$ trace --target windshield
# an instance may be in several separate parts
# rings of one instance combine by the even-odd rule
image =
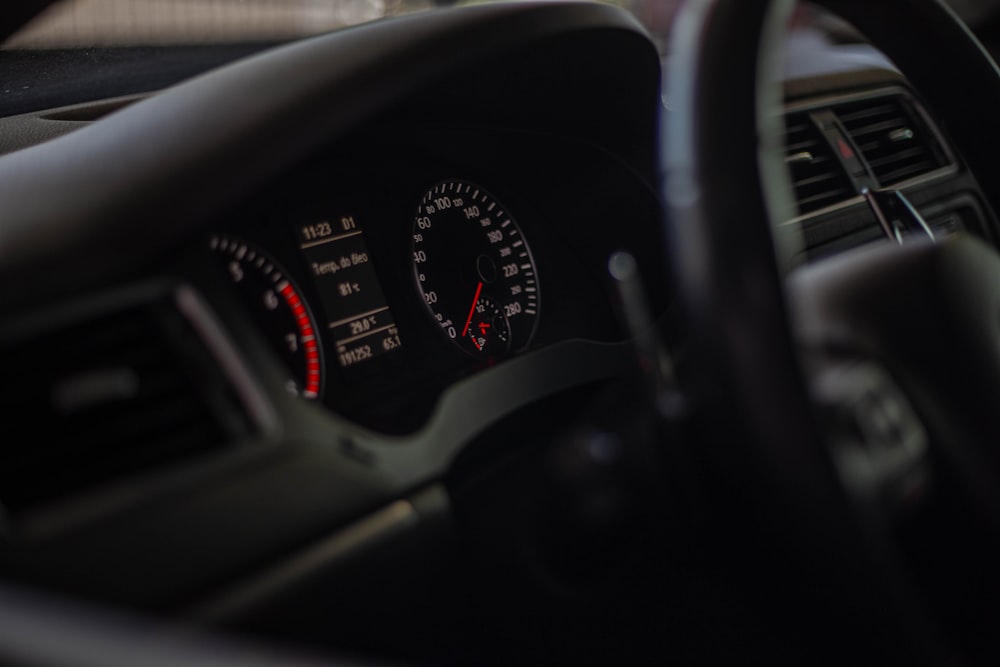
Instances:
[[[470,0],[62,0],[55,3],[14,36],[0,45],[4,50],[86,48],[165,45],[280,42],[397,15],[430,9],[434,6]],[[661,42],[682,0],[604,0],[628,8],[645,24],[654,38]],[[974,25],[996,15],[1000,0],[947,0],[963,17]]]
[[[488,0],[57,0],[0,46],[0,64],[4,69],[4,86],[0,88],[0,117],[157,90],[276,44],[380,19],[455,4],[492,2]],[[798,40],[790,40],[785,75],[790,78],[852,68],[885,65],[885,60],[875,57],[849,27],[803,2],[794,17]],[[655,44],[665,53],[673,19],[684,0],[599,0],[627,7],[647,28]],[[948,0],[963,16],[987,24],[986,16],[996,17],[1000,0]],[[798,58],[795,45],[804,45],[808,58]],[[17,6],[11,3],[0,10],[0,17]],[[816,48],[818,41],[830,47],[826,51]]]
[[[324,32],[381,18],[430,8],[433,0],[64,0],[53,5],[2,46],[7,49],[37,49],[243,42],[282,41]]]

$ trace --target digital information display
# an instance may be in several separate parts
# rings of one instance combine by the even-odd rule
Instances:
[[[336,358],[341,367],[350,367],[375,357],[398,349],[401,345],[398,329],[384,297],[363,232],[353,216],[345,216],[335,221],[323,221],[302,225],[297,229],[300,247],[317,287],[327,320],[327,325],[335,342]]]

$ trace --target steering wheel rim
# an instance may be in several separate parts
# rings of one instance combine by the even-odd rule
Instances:
[[[752,562],[770,577],[783,577],[788,589],[776,596],[779,605],[795,605],[805,595],[812,605],[827,605],[829,628],[817,628],[816,641],[848,640],[843,649],[855,657],[859,648],[896,663],[942,663],[952,654],[920,593],[906,574],[884,517],[859,504],[844,487],[825,439],[797,344],[784,280],[789,257],[798,240],[774,222],[791,218],[792,198],[781,145],[782,97],[777,78],[781,42],[794,6],[794,1],[694,0],[683,7],[672,32],[663,155],[665,164],[663,189],[667,203],[666,244],[686,336],[685,359],[678,371],[701,414],[711,414],[707,452],[730,494],[721,503],[740,517],[725,524],[745,541],[754,535],[739,532],[743,518],[770,536],[767,545],[752,554]],[[993,61],[955,14],[940,0],[905,1],[821,0],[820,4],[851,23],[893,60],[942,119],[973,172],[981,179],[992,179],[998,169],[987,148],[1000,144],[1000,131],[987,120],[990,109],[1000,108],[1000,75]],[[952,73],[961,70],[981,85],[983,105],[970,116],[962,100],[968,83]],[[750,495],[754,501],[736,511],[732,506]]]

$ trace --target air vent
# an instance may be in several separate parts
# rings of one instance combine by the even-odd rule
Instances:
[[[5,435],[0,446],[0,502],[12,513],[46,504],[127,476],[214,449],[249,429],[249,423],[197,334],[167,296],[57,326],[49,325],[0,349],[0,368],[5,369],[0,391],[5,419]]]
[[[808,113],[791,113],[786,116],[786,136],[785,140],[786,162],[789,166],[799,212],[802,215],[839,203],[852,197],[853,193],[850,181],[831,147],[813,121]]]
[[[836,114],[868,164],[873,174],[881,186],[892,186],[948,165],[947,158],[933,133],[908,100],[898,95],[836,106]]]

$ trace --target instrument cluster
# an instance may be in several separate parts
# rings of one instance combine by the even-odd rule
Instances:
[[[658,204],[651,188],[610,156],[561,138],[479,129],[472,144],[464,141],[467,132],[405,132],[409,142],[345,142],[263,190],[216,225],[205,244],[220,272],[287,373],[286,390],[381,432],[407,433],[425,424],[441,392],[461,379],[538,348],[574,338],[609,343],[623,339],[606,274],[607,256],[620,249],[649,253],[658,240]],[[649,225],[619,224],[611,215],[648,217]],[[617,188],[607,191],[608,172]],[[593,189],[600,178],[604,192]]]

